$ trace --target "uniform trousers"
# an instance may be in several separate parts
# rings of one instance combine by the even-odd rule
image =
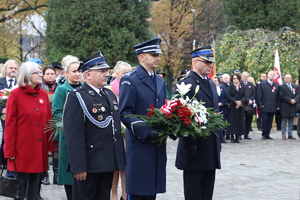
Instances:
[[[110,200],[110,193],[112,185],[113,173],[114,172],[106,172],[102,173],[87,173],[86,180],[84,181],[78,181],[78,180],[74,178],[73,181],[73,200]]]
[[[274,113],[269,113],[263,112],[261,113],[262,121],[262,136],[267,137],[269,137],[272,126],[273,119],[274,117]]]
[[[206,170],[192,171],[184,170],[183,174],[184,188],[184,192],[185,200],[212,200],[214,187],[215,179],[215,170]]]

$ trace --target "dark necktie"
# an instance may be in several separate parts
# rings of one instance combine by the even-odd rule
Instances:
[[[107,96],[103,90],[101,89],[100,88],[100,92],[101,98],[102,96],[109,105],[109,102]]]
[[[247,85],[247,82],[244,82],[245,85]]]
[[[289,82],[288,86],[292,92],[292,87],[290,83]]]
[[[13,79],[9,79],[9,83],[10,81],[8,88],[12,88],[13,84],[12,83],[14,80]]]
[[[150,79],[151,77],[153,84],[155,82],[154,79],[154,75],[152,75],[154,74],[150,75]]]

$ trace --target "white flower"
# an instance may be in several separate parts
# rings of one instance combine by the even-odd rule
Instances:
[[[176,84],[177,88],[176,91],[178,91],[181,96],[183,96],[190,91],[190,89],[192,85],[190,84],[185,85],[185,83],[183,82],[179,85],[180,84]]]
[[[195,89],[195,94],[197,94],[200,88],[200,86],[198,84]]]

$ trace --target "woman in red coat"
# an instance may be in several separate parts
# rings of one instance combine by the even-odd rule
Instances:
[[[42,82],[42,73],[41,68],[38,64],[31,62],[26,62],[21,65],[17,75],[17,83],[19,87],[13,90],[10,94],[7,103],[7,108],[5,124],[4,151],[5,158],[8,158],[8,169],[12,171],[18,172],[18,176],[20,184],[20,199],[24,199],[25,195],[27,200],[36,200],[38,190],[40,173],[48,170],[48,151],[51,151],[52,144],[52,140],[49,140],[51,132],[50,131],[46,132],[45,129],[49,120],[51,120],[51,109],[48,94],[39,87]]]

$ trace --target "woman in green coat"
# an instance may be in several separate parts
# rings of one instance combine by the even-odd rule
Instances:
[[[68,55],[62,59],[62,64],[64,68],[64,75],[67,80],[63,85],[58,86],[52,100],[52,112],[53,118],[59,121],[62,121],[63,108],[65,101],[68,92],[81,85],[80,81],[82,73],[76,69],[78,69],[80,63],[76,57]],[[68,170],[69,163],[69,159],[67,149],[64,132],[62,130],[59,135],[59,150],[58,173],[58,183],[64,185],[66,194],[68,200],[72,200],[72,191],[73,177],[72,173]]]

